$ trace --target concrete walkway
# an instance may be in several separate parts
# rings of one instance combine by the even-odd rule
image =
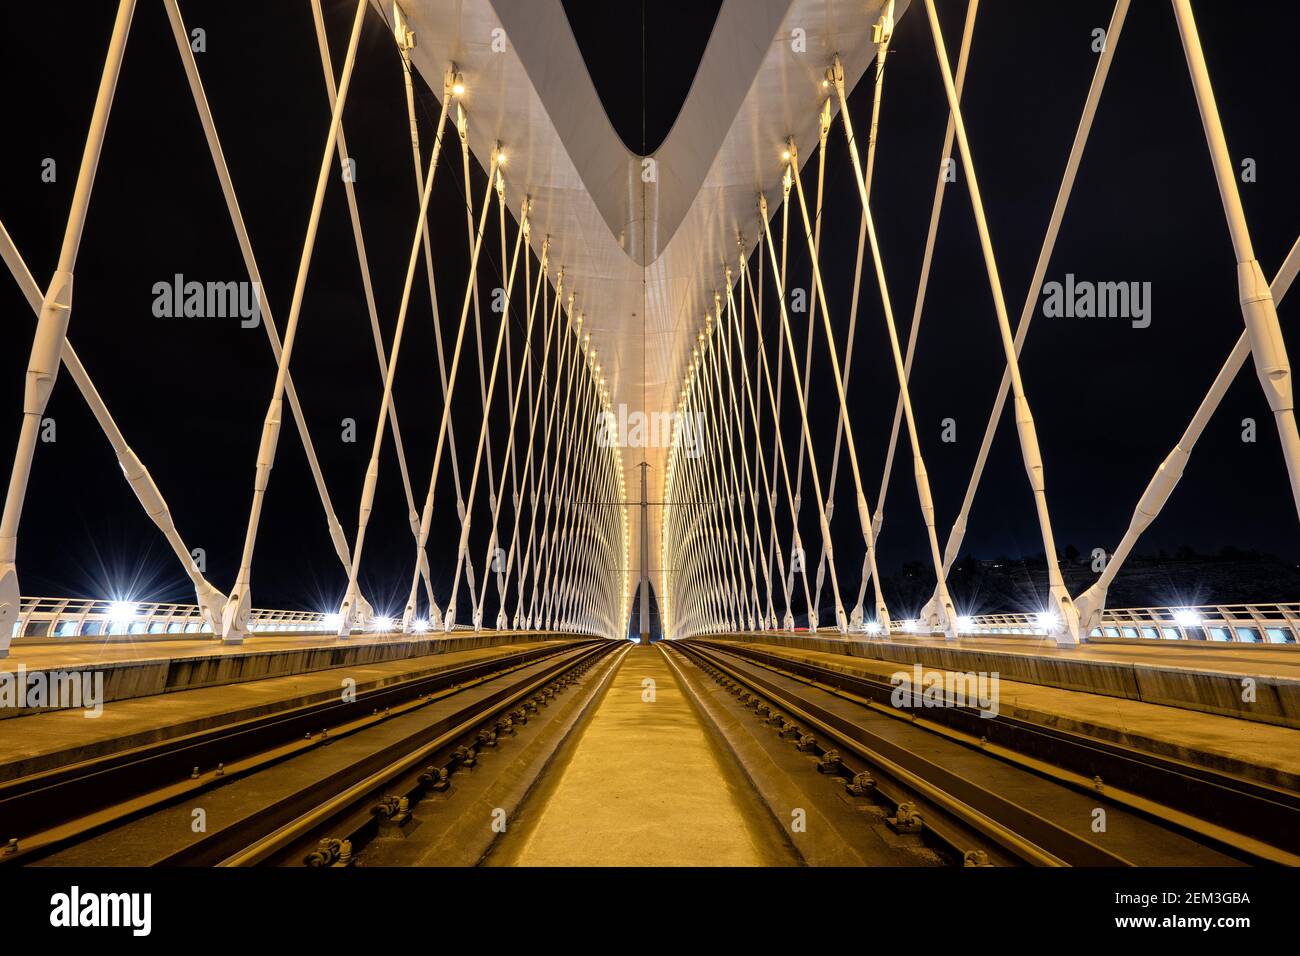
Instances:
[[[107,639],[83,638],[65,640],[16,641],[11,645],[10,654],[0,665],[1,670],[13,670],[23,665],[27,670],[68,669],[96,665],[228,657],[267,652],[294,652],[312,649],[352,648],[373,645],[401,645],[421,641],[473,637],[476,632],[459,630],[448,633],[438,631],[414,636],[401,633],[357,633],[343,640],[333,634],[306,634],[298,635],[267,633],[250,635],[242,644],[229,645],[213,637],[153,637],[141,635],[138,639],[122,638]],[[503,631],[485,631],[481,634],[507,636],[517,632]],[[526,640],[535,639],[538,632],[518,632]]]
[[[1047,637],[1002,635],[966,637],[951,642],[935,637],[891,634],[887,642],[902,645],[935,646],[1040,657],[1176,669],[1269,676],[1290,679],[1300,679],[1300,647],[1291,645],[1249,644],[1217,642],[1168,641],[1121,642],[1091,641],[1073,646],[1062,646]],[[857,641],[868,644],[885,642]]]
[[[488,861],[490,865],[557,866],[764,866],[796,863],[775,824],[728,758],[715,749],[658,646],[633,646],[624,659],[566,761],[548,773],[542,794],[534,794],[521,810],[518,832],[508,833]]]
[[[1097,738],[1246,777],[1289,789],[1300,789],[1300,730],[1176,707],[1010,680],[1003,677],[1000,682],[999,714]],[[910,673],[910,667],[891,661],[880,661],[777,644],[754,644],[760,651],[814,664],[836,671],[888,680],[896,672]],[[926,667],[926,671],[943,669]]]
[[[0,721],[0,782],[71,763],[336,697],[341,693],[344,679],[352,679],[359,692],[407,679],[544,646],[547,642],[523,642],[409,658],[367,663],[117,701],[105,707],[96,719],[87,719],[83,709],[69,709],[29,714]]]

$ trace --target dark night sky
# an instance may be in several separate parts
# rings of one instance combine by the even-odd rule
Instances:
[[[1172,13],[1165,2],[1136,0],[1127,21],[1048,277],[1152,282],[1152,326],[1137,330],[1121,319],[1036,319],[1021,360],[1039,431],[1059,546],[1113,548],[1153,470],[1172,446],[1241,331],[1232,251]],[[82,246],[70,336],[123,429],[159,484],[189,545],[206,548],[212,582],[228,589],[239,559],[260,425],[275,373],[263,332],[213,320],[160,320],[151,315],[152,285],[178,272],[203,281],[246,277],[161,3],[143,2],[137,11]],[[1110,2],[1030,3],[984,0],[963,102],[1013,325],[1017,318],[1094,65],[1090,31],[1110,20]],[[329,115],[308,4],[283,0],[253,5],[184,0],[186,23],[207,29],[208,51],[198,59],[276,318],[283,328]],[[0,171],[0,216],[42,287],[53,271],[116,4],[101,1],[58,12],[5,4],[0,75],[9,93]],[[38,446],[18,559],[25,594],[133,594],[190,600],[170,554],[119,475],[109,447],[65,373],[49,406],[59,441]],[[919,342],[913,395],[943,535],[960,502],[1003,364],[967,194],[960,181],[948,189]],[[1257,254],[1270,280],[1296,237],[1294,9],[1260,0],[1228,7],[1199,1],[1194,5],[1232,156],[1257,160],[1258,181],[1240,187]],[[341,520],[350,536],[381,391],[341,187],[330,185],[293,368]],[[1300,560],[1300,538],[1271,414],[1248,364],[1200,442],[1184,480],[1138,550],[1236,546]],[[947,109],[920,3],[899,21],[886,78],[873,207],[901,336],[910,320]],[[716,17],[717,3],[654,2],[645,6],[644,88],[640,4],[566,1],[565,8],[615,127],[632,148],[656,148],[670,128]],[[383,22],[369,13],[346,119],[382,326],[391,336],[416,208],[398,58]],[[286,420],[253,577],[258,606],[324,606],[343,589],[297,437]],[[973,513],[966,550],[982,557],[1031,555],[1042,549],[1010,416],[1005,417]],[[874,284],[865,276],[851,397],[868,495],[874,504],[897,389]],[[395,391],[418,498],[423,495],[440,408],[427,297],[419,280]],[[840,336],[846,324],[859,214],[843,137],[837,125],[828,155],[823,244],[828,293]],[[390,441],[362,581],[381,602],[406,591],[412,550]],[[466,265],[463,184],[455,149],[439,174],[433,205],[444,335],[454,334]],[[0,308],[9,324],[0,363],[0,450],[14,448],[33,317],[15,284],[0,280]],[[900,455],[890,489],[880,555],[888,567],[926,557],[907,454]],[[449,588],[453,503],[449,479],[440,486],[432,551],[441,592]],[[823,473],[829,466],[833,400],[820,364],[812,387]],[[854,587],[858,560],[847,470],[841,471],[839,524],[847,528],[842,560]],[[325,5],[337,71],[354,5],[332,0]],[[939,11],[954,58],[966,4],[940,0]],[[423,81],[417,81],[426,156],[439,104]],[[858,128],[869,122],[871,73],[849,100]],[[479,421],[476,388],[453,410],[467,437]],[[486,290],[499,283],[498,235],[488,231]],[[791,285],[808,285],[810,269],[791,239]],[[363,437],[353,446],[338,441],[340,419],[353,416]],[[938,441],[943,418],[957,419],[958,442]],[[1258,443],[1239,440],[1244,417],[1259,421]],[[57,183],[40,182],[43,158],[58,160]],[[805,189],[815,189],[816,155],[804,167]],[[1285,330],[1298,310],[1290,301],[1279,309]],[[484,172],[475,166],[471,178],[478,203]]]

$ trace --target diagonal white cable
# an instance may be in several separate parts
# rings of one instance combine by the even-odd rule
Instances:
[[[61,359],[111,445],[128,482],[147,514],[163,534],[176,555],[195,589],[196,599],[208,627],[215,632],[224,596],[204,578],[197,568],[192,554],[179,534],[167,504],[150,474],[126,440],[69,340],[65,337]],[[5,227],[0,222],[0,256],[8,266],[34,313],[39,316],[44,296],[27,268]]]
[[[783,180],[784,195],[782,205],[782,249],[780,270],[773,268],[773,278],[780,290],[786,289],[786,275],[788,232],[788,193],[789,185],[788,180]],[[785,360],[785,350],[778,347],[776,356],[777,368],[775,399],[773,410],[775,434],[781,434],[781,414],[783,406],[783,384]],[[783,583],[787,605],[790,605],[797,552],[792,549],[789,576]],[[772,473],[776,472],[777,450],[773,448],[771,468]],[[760,306],[756,311],[759,321],[764,320],[765,314]],[[770,544],[775,547],[776,529],[773,525]],[[765,268],[764,257],[760,250],[759,255],[760,269]],[[795,525],[797,527],[798,504],[794,504]],[[793,629],[792,618],[786,624],[787,629]],[[765,231],[768,225],[765,221],[760,229]],[[787,487],[787,494],[793,494],[792,490]],[[770,380],[768,384],[769,392],[772,386]],[[760,283],[763,275],[760,270]],[[778,299],[784,294],[779,292]]]
[[[1128,10],[1130,0],[1118,0],[1106,33],[1106,42],[1095,69],[1044,238],[1022,309],[1015,337],[1016,354],[1020,354],[1038,303],[1041,289],[1056,243],[1086,145]],[[1010,370],[1004,371],[962,504],[950,531],[944,554],[944,572],[949,572],[958,555],[966,533],[968,518],[1010,390]]]
[[[404,86],[417,198],[424,180],[424,173],[414,95],[413,69],[410,54],[414,42],[411,34],[404,29],[399,44],[403,70]],[[433,265],[428,219],[422,222],[422,248],[431,307],[440,384],[444,404],[449,400],[448,380],[437,290]],[[441,624],[441,611],[432,592],[426,552],[418,548],[417,559],[420,573],[425,582],[429,606],[428,625],[435,628]],[[464,506],[455,435],[454,422],[448,421],[448,442],[458,514],[463,516]],[[409,633],[413,627],[417,610],[416,603],[411,600],[403,610],[402,630]],[[453,97],[456,81],[454,72],[450,72],[444,79],[444,103]],[[441,119],[435,135],[435,144],[440,144],[444,134],[445,119]],[[419,529],[419,516],[412,507],[412,527],[418,541]],[[458,130],[464,115],[458,104]],[[442,110],[441,115],[445,117],[447,110]]]
[[[554,315],[547,297],[549,278],[544,269],[539,282],[543,316],[547,316],[542,338],[543,352],[543,371],[535,384],[534,379],[534,350],[531,342],[527,343],[525,367],[527,378],[528,411],[527,448],[524,466],[523,487],[515,508],[511,543],[507,559],[507,576],[512,565],[516,573],[516,598],[514,615],[511,620],[511,627],[517,631],[521,626],[520,607],[525,586],[526,570],[521,547],[520,529],[524,506],[528,507],[531,512],[536,506],[537,485],[536,466],[534,459],[534,443],[537,406],[545,398],[547,359],[546,346],[549,342]],[[516,554],[521,558],[515,562]]]
[[[314,248],[337,135],[351,82],[366,5],[365,0],[358,1],[337,98],[323,152],[296,279],[272,396],[263,425],[257,458],[252,502],[237,578],[222,612],[221,633],[225,643],[241,643],[246,633],[251,610],[250,584],[251,568],[265,495],[274,463],[280,430],[283,395],[298,328],[309,268]]]
[[[783,447],[775,450],[772,472],[768,471],[766,459],[757,452],[762,448],[763,438],[761,428],[762,396],[765,382],[770,405],[774,402],[764,343],[757,320],[761,313],[761,284],[757,292],[751,279],[742,239],[740,260],[741,308],[738,317],[733,315],[737,323],[738,331],[743,331],[744,309],[744,290],[748,287],[751,312],[755,317],[757,362],[754,376],[756,380],[752,391],[747,360],[741,355],[741,367],[753,423],[757,464],[763,476],[767,492],[769,519],[773,530],[776,525],[777,499],[779,495],[775,465],[779,454],[785,472]],[[783,554],[774,534],[769,540],[769,563],[776,561],[777,581],[784,582],[787,576]],[[793,630],[794,624],[789,592],[783,588],[786,610],[781,624],[787,630]],[[787,497],[793,500],[787,475],[785,482]],[[761,252],[758,257],[761,279],[763,260]],[[774,437],[779,444],[783,440],[779,430]],[[765,374],[761,377],[757,374],[760,367]],[[773,628],[778,626],[773,620]]]
[[[487,218],[490,211],[493,187],[498,169],[498,149],[494,148],[491,155],[483,201],[476,238],[472,246],[469,269],[448,378],[448,389],[442,412],[428,490],[421,514],[420,533],[417,542],[415,567],[406,606],[411,609],[415,604],[419,581],[419,569],[431,529],[432,515],[438,478],[449,429],[451,411],[459,369],[472,294],[476,285],[478,265]],[[431,615],[430,626],[437,626]]]
[[[1249,331],[1243,331],[1237,342],[1174,448],[1159,466],[1138,502],[1126,532],[1095,583],[1075,599],[1080,612],[1082,630],[1087,634],[1099,625],[1108,589],[1140,536],[1160,513],[1183,474],[1195,444],[1251,353]],[[1274,302],[1281,303],[1300,269],[1300,238],[1297,239],[1269,288]]]
[[[566,628],[591,629],[594,614],[592,584],[596,576],[597,520],[592,516],[604,514],[610,492],[603,484],[596,438],[600,421],[600,407],[604,400],[602,370],[597,358],[596,350],[592,349],[584,384],[585,399],[583,421],[577,436],[578,463],[580,476],[571,509],[570,532],[565,538],[568,557],[561,613]]]
[[[966,173],[968,190],[994,305],[999,333],[1010,373],[1019,441],[1026,471],[1033,494],[1048,572],[1049,602],[1047,612],[1055,622],[1048,630],[1062,643],[1077,643],[1079,639],[1079,624],[1077,611],[1063,583],[1046,499],[1044,469],[1036,429],[1021,377],[1019,363],[1010,326],[1000,278],[966,130],[933,0],[924,0],[939,69],[954,122],[959,150]]]
[[[741,533],[747,560],[750,582],[751,612],[748,619],[749,629],[766,628],[767,617],[763,610],[758,592],[757,572],[760,562],[766,574],[766,555],[762,553],[762,540],[757,534],[752,539],[745,518],[744,503],[748,495],[756,533],[758,528],[757,500],[744,451],[744,435],[731,368],[730,322],[723,323],[720,299],[715,306],[717,310],[716,337],[722,346],[715,348],[713,369],[718,395],[718,409],[730,408],[731,414],[728,418],[725,433],[733,492],[739,508]],[[730,405],[722,388],[722,367],[727,366]],[[728,267],[725,271],[725,285],[729,290],[731,283],[731,273]],[[745,486],[740,485],[739,473],[744,474]],[[740,462],[739,472],[736,464],[738,458]]]
[[[457,563],[445,618],[445,630],[451,630],[454,626],[456,603],[462,567],[468,556],[471,521],[478,481],[484,460],[484,452],[490,424],[489,413],[497,379],[505,330],[508,324],[508,309],[521,251],[527,231],[528,202],[525,198],[520,217],[520,225],[504,291],[504,306],[501,311],[497,338],[491,366],[490,376],[484,394],[484,410],[466,502],[467,517],[462,527],[457,550]],[[482,605],[477,602],[470,582],[474,630],[481,629]],[[495,181],[499,210],[504,209],[504,179],[498,164]],[[487,460],[489,488],[492,486],[491,460],[489,456]],[[489,569],[484,568],[485,578]]]
[[[715,441],[716,452],[703,456],[705,491],[709,504],[706,511],[711,546],[717,556],[725,592],[728,599],[727,625],[730,630],[737,630],[742,609],[738,593],[743,591],[737,576],[734,536],[726,526],[724,501],[728,497],[723,490],[719,478],[717,458],[720,453],[720,442]],[[697,413],[708,429],[712,418],[707,401],[707,352],[711,344],[711,337],[702,331],[697,335],[697,344],[693,349],[691,372],[692,388],[693,403]]]
[[[941,209],[952,164],[951,153],[955,131],[953,120],[949,114],[937,172],[934,196],[904,363],[905,376],[909,382],[934,252]],[[903,417],[903,401],[901,390],[896,405],[873,520],[873,535],[878,539],[882,528],[894,457]],[[876,148],[879,112],[883,89],[884,69],[891,34],[884,33],[877,55],[877,78],[864,176],[865,190],[870,200]],[[955,81],[958,101],[962,96],[979,0],[970,0],[959,50]],[[856,318],[857,298],[866,239],[865,217],[860,224],[857,270],[855,281],[853,310],[851,314],[845,354],[845,387],[848,387]],[[865,557],[857,602],[852,617],[855,624],[862,624],[862,608],[868,584],[874,578]],[[830,484],[830,495],[834,494],[840,435],[837,431],[837,441]]]
[[[381,382],[387,378],[387,361],[374,296],[372,280],[351,167],[351,155],[347,147],[344,126],[340,124],[336,142],[339,159],[344,171],[342,177],[349,216]],[[389,421],[408,510],[408,522],[413,538],[418,537],[418,520],[395,401],[390,400],[388,405]],[[325,84],[331,110],[335,105],[337,94],[320,0],[312,0],[312,13]],[[445,94],[435,137],[435,155],[439,151],[446,120],[448,98]],[[421,569],[429,601],[433,603],[433,592],[426,562]],[[422,236],[427,236],[427,226],[422,219]],[[362,619],[368,617],[369,608],[362,608]],[[286,379],[287,389],[292,384]],[[404,68],[404,75],[410,76]]]
[[[583,436],[587,405],[586,377],[590,369],[591,358],[589,333],[584,333],[581,344],[582,354],[575,349],[572,376],[573,399],[572,416],[568,421],[562,445],[565,461],[556,502],[556,526],[550,542],[548,566],[548,583],[545,593],[545,609],[550,626],[558,630],[566,626],[562,597],[567,583],[568,561],[573,539],[572,530],[574,511],[575,488],[579,479],[583,477],[582,463],[578,449],[578,440]],[[585,321],[585,315],[579,313],[578,326]]]
[[[826,143],[831,124],[830,101],[828,97],[819,112],[818,172],[813,234],[812,255],[815,260],[820,254],[825,171]],[[807,307],[808,313],[802,381],[803,394],[808,397],[810,393],[813,346],[816,325],[818,288],[815,283],[809,290]],[[802,497],[803,465],[807,445],[801,430],[797,455],[796,480],[796,515],[801,511]],[[813,614],[817,613],[820,594],[820,581],[814,589]],[[823,548],[819,562],[819,571],[824,575],[825,553]],[[789,200],[789,187],[786,185],[786,206]]]
[[[778,427],[775,431],[776,456],[779,460],[794,529],[794,548],[799,549],[792,553],[791,565],[795,565],[798,555],[805,554],[794,511],[794,495],[783,438]],[[770,409],[775,423],[779,421],[778,407],[779,391],[773,387],[770,367],[767,358],[758,310],[754,309],[754,317],[758,352],[766,383]],[[781,273],[775,263],[774,249],[767,226],[766,203],[762,200],[760,214],[761,243],[765,241],[772,254],[774,279]],[[794,619],[789,607],[790,593],[786,589],[787,611],[783,623],[786,630],[794,630]],[[784,315],[784,289],[778,285],[777,291],[782,315]],[[811,611],[811,597],[807,585],[807,579],[805,574],[803,579],[807,601],[806,605]],[[784,354],[782,350],[778,348],[778,354]],[[821,495],[818,490],[819,504]]]
[[[472,291],[473,314],[480,400],[485,420],[488,414],[486,387],[485,357],[483,344],[480,299],[477,282]],[[466,123],[458,127],[462,131],[460,136],[463,176],[466,191],[467,225],[468,243],[473,244],[472,198],[470,194],[470,154]],[[482,616],[477,601],[477,593],[472,556],[467,554],[464,561],[465,576],[470,595],[472,616],[476,618]],[[469,509],[473,506],[467,501],[465,514],[462,518],[462,536],[470,519]],[[493,477],[489,471],[489,500],[495,500],[496,490]],[[503,245],[500,268],[505,271],[504,232],[502,228]],[[486,439],[488,460],[492,460],[490,433]],[[504,208],[499,215],[504,221]]]
[[[540,460],[536,464],[531,491],[527,538],[519,564],[520,572],[517,588],[516,608],[512,626],[530,629],[533,623],[533,605],[525,606],[529,570],[534,570],[534,583],[536,579],[535,559],[537,516],[548,474],[548,450],[552,412],[557,405],[560,379],[563,373],[561,347],[562,330],[560,320],[563,299],[564,273],[562,268],[557,279],[551,324],[542,345],[543,365],[539,389],[539,407],[535,407],[530,422],[529,454],[534,456],[534,433],[539,415],[544,421],[540,443],[541,451]],[[545,401],[548,390],[552,330],[555,334],[555,385],[550,394],[550,402]]]
[[[790,140],[788,148],[791,157],[789,167],[795,185],[806,238],[810,250],[815,287],[819,290],[819,301],[840,411],[843,420],[860,528],[866,550],[868,566],[878,581],[873,525],[862,482],[860,467],[847,406],[847,400],[824,287],[799,170],[794,141]],[[863,215],[871,245],[887,328],[896,360],[901,386],[906,397],[906,381],[902,374],[902,360],[898,352],[897,337],[874,230],[864,192],[863,197]],[[924,465],[913,433],[914,452],[918,489],[927,525],[933,538],[933,512]],[[876,591],[877,623],[882,628],[888,628],[887,609],[878,584]],[[856,172],[860,172],[845,103],[841,99],[841,107]],[[828,548],[827,560],[833,576],[835,567]],[[822,510],[824,526],[830,521],[824,504]],[[910,426],[914,429],[909,401],[907,405]],[[841,629],[846,632],[848,621],[841,621]],[[843,609],[836,594],[839,611]],[[842,84],[837,83],[837,90],[842,90]],[[828,532],[823,536],[829,541]],[[934,548],[937,557],[937,542]]]
[[[583,314],[574,314],[574,293],[570,290],[567,310],[570,320],[567,327],[561,322],[565,345],[571,337],[574,343],[568,355],[564,403],[554,436],[557,443],[545,500],[544,522],[540,541],[534,599],[537,603],[536,620],[549,630],[553,622],[550,594],[555,569],[554,562],[563,497],[559,482],[562,465],[568,458],[567,450],[571,439],[570,417],[573,410],[573,396],[578,364],[581,360]],[[556,523],[552,527],[552,516]]]
[[[555,484],[561,457],[557,448],[552,460],[552,436],[558,437],[562,430],[558,425],[562,413],[566,427],[572,386],[572,367],[578,348],[578,336],[570,335],[569,325],[574,321],[574,292],[570,290],[557,325],[557,374],[543,442],[542,524],[541,535],[537,539],[533,584],[527,618],[533,627],[543,628],[542,603],[549,565],[547,561],[551,534],[551,518]],[[560,407],[561,390],[565,394],[563,411]],[[530,530],[531,541],[535,528]],[[573,349],[568,347],[573,338]]]
[[[1290,364],[1274,301],[1255,254],[1239,193],[1236,172],[1226,141],[1192,10],[1188,0],[1173,0],[1173,7],[1191,77],[1236,258],[1240,305],[1258,377],[1275,418],[1287,467],[1293,498],[1300,514],[1300,437],[1295,414]]]
[[[512,461],[517,417],[526,379],[521,370],[517,389],[507,389],[513,392],[510,410],[506,457]],[[485,569],[494,559],[494,553],[498,545],[498,524],[501,502],[499,498],[492,505],[492,527],[484,559]],[[540,286],[529,307],[524,340],[524,348],[520,356],[521,363],[526,362],[538,305],[541,301]],[[504,630],[507,626],[505,596],[502,592],[496,622],[497,629]],[[541,263],[543,284],[545,280],[549,242],[543,244]],[[479,600],[479,607],[485,604],[488,578],[485,573]],[[502,459],[500,483],[504,486],[508,461]],[[528,298],[528,258],[525,254],[525,297]],[[502,577],[508,579],[510,568],[510,562],[508,557],[502,567]],[[527,221],[521,224],[521,234],[525,240],[528,234]],[[506,324],[507,316],[503,314],[503,324]],[[509,555],[513,558],[513,545]]]
[[[847,620],[840,592],[832,542],[825,510],[824,498],[809,428],[807,403],[800,381],[792,374],[800,415],[800,424],[809,447],[808,463],[813,483],[813,492],[817,499],[819,524],[822,538],[826,551],[835,605],[835,616],[837,627],[841,634],[847,633]],[[797,360],[785,302],[785,287],[779,286],[781,326],[792,369]],[[809,630],[815,632],[818,627],[807,582],[806,557],[799,562],[803,576],[809,621]],[[777,265],[776,252],[768,230],[763,229],[771,263],[775,271]],[[760,217],[767,222],[767,205],[765,197],[760,195]],[[797,554],[806,555],[801,547]],[[838,370],[836,376],[839,381]]]
[[[574,624],[574,598],[577,592],[575,580],[579,572],[582,546],[590,536],[591,519],[589,510],[595,498],[593,488],[592,451],[599,418],[596,407],[596,386],[601,370],[596,349],[588,347],[579,392],[579,407],[575,416],[574,430],[568,443],[574,466],[566,476],[573,479],[562,491],[564,529],[561,533],[554,598],[560,628],[567,629]]]
[[[358,594],[358,578],[369,521],[378,484],[380,454],[382,449],[386,422],[397,423],[391,416],[393,387],[408,315],[415,274],[419,261],[425,222],[436,174],[442,141],[440,136],[435,143],[423,191],[403,285],[403,289],[389,357],[385,370],[383,390],[378,420],[375,427],[370,458],[363,483],[358,512],[358,525],[347,588],[339,612],[339,638],[348,637],[356,618]],[[418,560],[423,554],[416,534],[417,556],[416,571],[417,579],[426,564]],[[445,122],[446,104],[444,99],[443,114],[440,124]]]
[[[415,82],[412,77],[411,50],[416,41],[405,30],[399,46],[402,57],[402,80],[406,89],[407,121],[411,129],[411,162],[415,171],[415,195],[420,196],[420,183],[424,181],[424,164],[420,151],[420,126],[415,113]],[[438,381],[442,386],[442,401],[447,402],[447,369],[446,350],[442,342],[442,313],[438,306],[438,286],[433,273],[433,250],[427,223],[420,239],[424,248],[424,273],[429,286],[429,303],[433,311],[433,344],[438,356]],[[451,479],[456,491],[456,513],[465,514],[464,496],[460,488],[460,459],[456,449],[456,424],[447,420],[447,444],[451,459]],[[442,612],[429,591],[429,626],[436,628],[442,624]],[[449,71],[442,84],[443,101],[456,94],[456,74]],[[411,630],[416,611],[415,605],[407,605],[402,614],[402,631]],[[429,579],[428,556],[420,549],[421,573],[427,586]],[[464,112],[457,103],[456,108],[456,130],[460,135],[460,127],[464,120]],[[413,520],[416,536],[420,533],[419,514]],[[439,127],[434,142],[442,139],[443,130]]]
[[[727,330],[723,340],[727,353],[728,387],[740,437],[742,460],[750,497],[755,542],[758,548],[766,585],[766,606],[761,629],[776,629],[777,623],[772,594],[772,577],[769,571],[769,557],[765,552],[760,528],[759,507],[760,494],[755,479],[755,473],[761,473],[764,491],[767,496],[770,519],[774,520],[775,505],[764,458],[755,455],[755,467],[751,470],[744,456],[744,411],[747,406],[751,413],[749,417],[756,446],[760,441],[757,411],[749,380],[747,361],[744,356],[742,339],[745,281],[747,272],[742,254],[739,278],[741,318],[737,320],[735,299],[728,272],[727,281]],[[734,381],[736,364],[742,369],[742,382],[747,404],[742,404],[737,401]],[[734,330],[738,336],[733,359],[730,340]],[[783,558],[776,555],[782,580],[785,575]]]
[[[948,596],[935,527],[935,514],[928,473],[921,450],[910,394],[879,245],[875,231],[846,103],[840,65],[837,59],[832,70],[859,190],[883,314],[904,408],[913,457],[915,485],[937,579],[939,612],[931,622],[932,629],[944,631],[949,637],[955,638],[955,611]],[[879,585],[879,574],[876,566],[872,522],[864,492],[831,323],[822,289],[822,311],[834,378],[845,423],[845,435],[855,487],[860,524],[867,550],[870,568],[877,583],[878,626],[886,626],[882,619],[884,604]],[[811,243],[811,231],[808,226],[808,213],[796,161],[792,158],[791,166],[794,176],[807,238]],[[814,280],[820,285],[822,280],[818,260],[813,259]]]
[[[172,30],[196,107],[249,278],[256,290],[263,327],[278,365],[281,355],[281,342],[239,203],[190,43],[190,37],[175,0],[164,0]],[[325,516],[329,535],[346,576],[350,568],[351,550],[335,511],[297,393],[291,372],[286,375],[285,391]],[[214,622],[214,630],[220,625]]]
[[[0,657],[7,656],[20,606],[20,592],[16,568],[17,538],[41,421],[60,368],[71,311],[73,275],[99,160],[135,5],[134,0],[123,0],[119,5],[100,81],[56,270],[42,301],[25,379],[22,423],[0,525]]]

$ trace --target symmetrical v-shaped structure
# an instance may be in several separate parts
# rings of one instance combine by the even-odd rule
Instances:
[[[905,430],[920,514],[901,504],[894,519],[924,523],[937,588],[912,627],[954,635],[973,626],[950,599],[945,579],[958,555],[997,424],[1010,403],[1049,571],[1047,602],[1029,627],[1071,642],[1100,625],[1108,585],[1174,488],[1199,434],[1249,356],[1272,407],[1299,507],[1300,457],[1288,362],[1275,307],[1300,268],[1299,242],[1270,285],[1255,259],[1189,0],[1172,1],[1236,256],[1244,333],[1191,422],[1137,505],[1130,528],[1095,585],[1071,596],[1057,566],[1047,482],[1019,360],[1130,3],[1116,2],[1018,322],[1013,325],[960,101],[979,5],[968,0],[960,43],[944,38],[932,0],[726,0],[687,100],[666,142],[650,157],[629,152],[609,125],[558,0],[358,0],[342,67],[332,65],[319,0],[311,2],[331,116],[287,317],[273,317],[177,0],[163,0],[278,369],[265,415],[240,573],[224,595],[197,570],[160,492],[124,437],[70,344],[73,274],[98,159],[136,3],[121,0],[59,261],[43,293],[7,233],[0,232],[0,251],[38,316],[19,442],[0,531],[0,652],[19,621],[17,534],[41,415],[62,363],[92,407],[144,508],[168,539],[195,587],[199,615],[228,642],[241,641],[253,621],[252,567],[286,403],[303,442],[347,586],[341,608],[325,625],[344,636],[360,625],[408,631],[455,626],[467,602],[471,624],[622,634],[630,615],[633,584],[654,581],[667,635],[797,626],[885,634],[896,626],[880,588],[876,553],[889,477]],[[1001,341],[1006,369],[961,509],[942,540],[912,401],[910,375],[947,185],[967,195],[990,291],[989,332]],[[323,202],[341,190],[349,211],[384,390],[353,532],[337,517],[293,383],[292,360]],[[927,20],[947,114],[921,273],[907,325],[870,216],[878,121],[894,22],[912,7]],[[348,92],[366,17],[383,19],[403,64],[416,209],[399,312],[387,343],[377,313],[344,130]],[[436,450],[431,476],[410,474],[392,393],[399,366],[431,359],[401,354],[416,285],[463,281],[462,307],[448,336],[432,294],[442,415],[437,434],[417,436]],[[392,430],[414,542],[409,598],[400,621],[379,618],[360,594],[359,574],[386,435]],[[861,447],[848,397],[860,311],[883,319],[899,388],[888,447]],[[861,217],[852,301],[828,301],[819,263],[826,153],[848,150]],[[438,168],[459,161],[465,181],[469,275],[446,276],[431,256],[427,211]],[[449,590],[434,587],[426,552],[435,527],[454,531],[457,563]],[[813,263],[805,318],[787,295],[787,257],[793,248]],[[412,70],[443,92],[433,130],[416,115]],[[452,422],[450,398],[475,378],[483,411],[480,422]],[[875,86],[870,116],[850,115],[848,94],[869,69]],[[838,419],[833,448],[814,448],[810,417],[818,413]],[[485,275],[487,233],[499,237],[500,276]],[[434,501],[442,469],[452,470],[457,502]],[[836,518],[861,544],[847,553],[832,546]],[[488,171],[485,189],[471,190],[471,154]],[[829,382],[810,380],[814,360],[833,369]],[[630,500],[627,477],[640,470],[640,498]]]

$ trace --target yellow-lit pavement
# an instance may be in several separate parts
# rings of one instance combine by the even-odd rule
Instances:
[[[757,866],[797,863],[774,822],[726,755],[716,751],[659,646],[635,645],[627,652],[578,740],[571,742],[561,764],[546,775],[550,783],[525,803],[514,831],[509,830],[487,862],[494,865]]]

